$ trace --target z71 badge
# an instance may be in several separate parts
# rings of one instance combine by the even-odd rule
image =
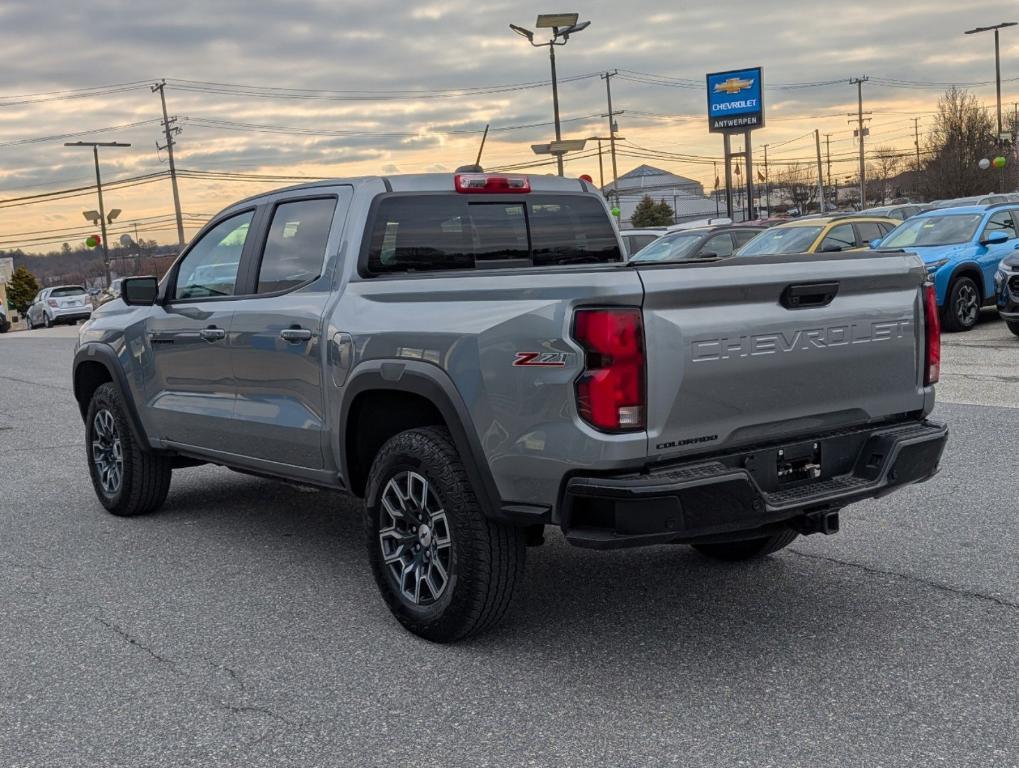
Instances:
[[[558,352],[517,352],[512,365],[516,367],[565,367],[569,358],[572,353]]]

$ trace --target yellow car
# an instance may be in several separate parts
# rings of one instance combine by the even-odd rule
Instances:
[[[738,251],[737,255],[754,255],[833,252],[867,248],[873,240],[881,238],[902,222],[890,218],[874,216],[843,216],[807,217],[790,221],[765,230],[751,240]]]

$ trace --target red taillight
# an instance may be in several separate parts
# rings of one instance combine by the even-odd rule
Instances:
[[[935,286],[927,282],[924,286],[925,343],[925,357],[924,380],[925,386],[937,383],[940,377],[941,339],[940,326],[940,319],[937,306]]]
[[[627,431],[645,429],[645,358],[641,309],[628,308],[580,309],[575,314],[573,336],[585,350],[585,368],[575,385],[580,416],[595,428],[606,431]]]
[[[48,305],[53,308],[58,308],[59,304],[56,300],[52,299],[48,299],[47,302]]]
[[[464,193],[527,193],[531,191],[529,180],[527,176],[500,176],[484,174],[456,174],[454,178],[456,192]]]

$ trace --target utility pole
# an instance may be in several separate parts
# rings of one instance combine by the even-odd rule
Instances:
[[[109,142],[66,142],[63,146],[72,147],[91,147],[93,151],[101,231],[101,245],[103,253],[106,288],[111,284],[110,259],[107,237],[107,222],[102,191],[102,185],[99,161],[99,147],[130,147],[131,143]]]
[[[612,164],[613,188],[616,198],[617,207],[619,199],[617,161],[615,139],[615,135],[617,128],[615,118],[615,114],[622,114],[622,111],[617,112],[613,111],[611,91],[611,78],[619,73],[617,69],[606,73],[600,77],[606,81],[607,100],[608,112],[607,116],[609,123],[609,136],[610,152]]]
[[[870,79],[866,76],[851,79],[849,83],[857,85],[858,93],[858,110],[857,115],[859,146],[859,173],[860,209],[862,210],[866,207],[865,188],[865,149],[863,115],[862,84]]]
[[[823,214],[826,210],[822,170],[822,166],[820,144],[820,133],[818,129],[815,129],[816,160],[817,168],[817,178],[819,198],[819,212]]]
[[[603,139],[599,138],[597,139],[598,145],[599,177],[600,183],[599,188],[603,190],[605,185],[603,161],[602,144]]]
[[[763,144],[764,156],[765,196],[765,206],[769,217],[771,216],[770,199],[770,189],[768,165],[768,144]]]
[[[831,169],[830,144],[830,136],[833,134],[825,134],[825,145],[826,171],[827,185],[829,188],[832,186]]]
[[[172,120],[168,116],[165,95],[165,79],[151,87],[152,92],[159,92],[161,102],[163,118],[162,124],[164,128],[166,145],[161,147],[156,143],[157,151],[164,148],[167,152],[176,219],[179,248],[183,248],[185,243],[179,192],[173,150],[175,143],[173,136],[182,132],[179,126],[174,125],[177,121],[176,115]]]
[[[917,184],[919,184],[919,176],[921,169],[920,151],[918,127],[919,117],[913,118],[914,126],[914,139],[916,159]]]

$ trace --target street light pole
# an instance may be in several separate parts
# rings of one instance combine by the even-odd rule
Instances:
[[[99,160],[99,147],[130,147],[131,143],[111,142],[78,142],[66,142],[63,146],[72,147],[89,147],[93,149],[100,219],[101,235],[101,244],[104,260],[104,269],[107,288],[111,284],[110,259],[107,238],[106,216],[102,191],[102,185]]]
[[[553,37],[546,43],[534,43],[534,32],[525,28],[513,24],[509,25],[512,30],[527,39],[533,47],[549,47],[554,118],[555,138],[556,143],[562,141],[559,108],[556,65],[554,47],[564,45],[568,42],[569,36],[585,29],[591,23],[587,21],[578,23],[579,14],[570,13],[566,14],[542,14],[537,17],[536,28],[551,28]],[[557,168],[559,177],[564,176],[564,167],[563,156],[561,152],[556,152]]]
[[[980,27],[964,31],[967,35],[990,31],[994,31],[995,63],[996,75],[997,115],[997,135],[996,140],[999,141],[1002,133],[1001,90],[1000,56],[999,37],[999,30],[1007,27],[1016,26],[1019,22],[1004,22],[996,25]]]

